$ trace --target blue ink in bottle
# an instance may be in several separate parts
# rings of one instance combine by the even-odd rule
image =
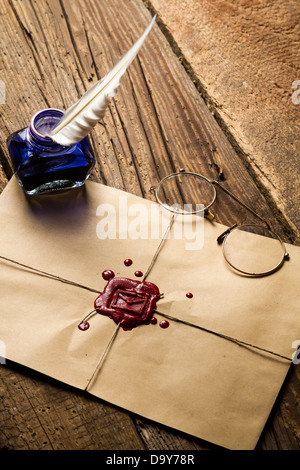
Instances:
[[[26,194],[33,195],[78,187],[83,185],[89,176],[93,168],[95,161],[88,136],[84,137],[80,142],[66,147],[54,142],[48,135],[58,124],[63,116],[64,112],[58,109],[50,108],[37,112],[33,117],[28,127],[18,131],[9,136],[7,140],[8,149],[15,174],[20,185]]]

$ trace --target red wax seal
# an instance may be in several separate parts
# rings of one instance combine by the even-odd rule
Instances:
[[[156,304],[160,297],[160,293],[158,288],[155,284],[148,282],[142,282],[137,280],[133,280],[125,278],[113,278],[108,281],[102,294],[97,297],[94,303],[95,308],[98,313],[106,315],[110,317],[125,330],[131,329],[142,324],[149,324],[153,314]]]

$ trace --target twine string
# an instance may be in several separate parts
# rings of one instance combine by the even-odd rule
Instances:
[[[168,314],[155,310],[155,313],[169,319],[209,333],[243,346],[250,347],[281,358],[291,362],[291,358],[288,357],[275,352],[241,340],[206,328],[187,321],[185,320],[179,319]],[[83,288],[101,295],[101,292],[87,286],[80,284],[50,273],[43,271],[0,255],[0,259],[4,260],[25,268],[29,269],[38,274],[49,278],[55,280],[66,283],[73,286]],[[90,379],[85,389],[86,391],[103,362],[117,335],[121,323],[119,323],[100,358]],[[144,280],[147,277],[152,268],[154,263],[158,256],[162,246],[170,230],[175,218],[174,214],[172,219],[160,243],[144,276]],[[79,324],[85,321],[96,313],[97,309],[91,311],[83,318]]]
[[[88,381],[88,382],[85,388],[85,391],[87,391],[96,374],[98,373],[103,363],[105,358],[113,343],[116,338],[120,327],[120,323],[118,323],[109,341],[100,358],[91,376]]]
[[[4,260],[30,270],[42,276],[65,283],[71,285],[81,288],[100,294],[102,292],[99,292],[99,291],[79,283],[63,278],[57,275],[46,272],[30,266],[19,262],[14,260],[0,255],[0,258]]]
[[[163,313],[156,310],[155,311],[156,313],[164,317],[177,322],[187,325],[191,327],[197,328],[203,331],[233,342],[243,346],[250,347],[267,353],[287,360],[290,362],[291,358],[269,350],[255,345],[238,339],[206,328],[187,321],[185,320],[179,319],[168,314]]]
[[[172,226],[175,220],[175,214],[173,214],[171,218],[170,222],[158,246],[147,269],[147,270],[143,277],[143,282],[147,278],[159,254],[163,245],[169,234]]]
[[[203,327],[184,320],[179,319],[173,316],[155,310],[155,312],[163,317],[176,322],[187,325],[191,327],[196,328],[224,339],[235,343],[241,346],[248,347],[270,354],[281,358],[291,362],[291,358],[247,342],[238,339]],[[112,346],[117,336],[120,327],[120,323],[118,323],[116,328],[112,335],[95,368],[92,375],[89,380],[85,389],[86,392],[91,383],[103,364],[104,360]],[[86,317],[95,312],[91,311]]]
[[[97,309],[94,309],[88,313],[80,322],[78,325],[78,326],[82,323],[86,321],[90,318],[97,313]]]

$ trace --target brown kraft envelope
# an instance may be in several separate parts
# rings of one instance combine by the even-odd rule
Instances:
[[[0,296],[0,341],[7,358],[92,394],[111,403],[150,419],[230,449],[254,449],[290,366],[295,349],[294,342],[300,338],[299,301],[299,248],[289,245],[290,260],[278,271],[270,276],[252,279],[234,274],[226,265],[216,238],[224,230],[224,226],[204,220],[201,226],[203,240],[196,243],[187,238],[192,229],[181,237],[182,221],[176,219],[169,232],[167,216],[157,211],[158,205],[127,193],[88,181],[84,188],[60,195],[27,199],[14,177],[0,196],[1,245]],[[102,276],[102,271],[110,269],[116,276],[137,280],[134,273],[139,270],[147,274],[146,281],[156,284],[163,296],[157,303],[157,324],[142,325],[125,332],[108,316],[95,314],[89,319],[90,327],[83,332],[77,326],[94,308],[95,298],[103,291],[107,282]],[[262,349],[231,341],[218,334],[239,340]],[[160,328],[159,322],[168,318],[169,328]],[[132,259],[132,266],[124,266],[124,259]],[[60,277],[50,277],[34,269]],[[186,292],[192,292],[193,298],[186,298]]]

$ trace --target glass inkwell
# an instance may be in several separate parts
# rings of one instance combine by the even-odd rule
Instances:
[[[22,129],[14,133],[8,137],[7,144],[12,163],[18,181],[27,195],[34,195],[42,193],[79,187],[83,185],[88,177],[94,165],[95,161],[88,136],[84,137],[81,141],[69,146],[63,146],[57,143],[47,136],[58,124],[62,117],[64,112],[58,109],[51,108],[38,111],[32,118],[28,128]]]

